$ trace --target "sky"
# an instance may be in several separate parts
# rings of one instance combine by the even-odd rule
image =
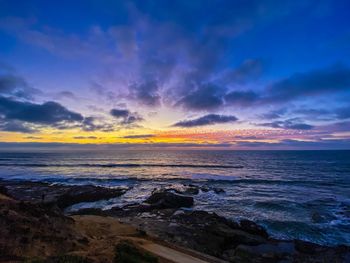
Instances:
[[[350,149],[350,2],[339,0],[277,1],[231,0],[117,1],[101,0],[72,1],[0,0],[0,148],[27,147],[93,147],[138,148],[263,149]]]

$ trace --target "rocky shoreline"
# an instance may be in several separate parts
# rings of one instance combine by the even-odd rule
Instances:
[[[227,262],[350,262],[350,248],[346,246],[329,247],[298,240],[287,241],[274,239],[270,237],[264,228],[249,220],[243,220],[236,222],[229,220],[214,213],[209,213],[205,211],[195,211],[190,208],[194,205],[193,195],[197,195],[199,191],[212,191],[219,194],[224,190],[215,188],[200,189],[194,185],[184,185],[181,189],[175,188],[155,189],[149,197],[142,203],[113,208],[108,210],[94,209],[81,209],[68,215],[63,213],[64,209],[71,205],[82,202],[90,202],[117,197],[124,194],[129,189],[121,188],[112,189],[88,185],[84,186],[72,186],[35,182],[13,181],[0,181],[1,205],[1,220],[0,261],[9,258],[21,260],[21,255],[29,257],[34,255],[30,248],[35,243],[36,247],[47,246],[51,241],[51,250],[43,249],[42,255],[49,257],[67,253],[78,248],[84,249],[89,239],[78,231],[73,218],[78,215],[98,216],[96,218],[109,218],[135,228],[141,234],[166,245],[181,247],[209,255]],[[96,259],[91,262],[103,262]]]

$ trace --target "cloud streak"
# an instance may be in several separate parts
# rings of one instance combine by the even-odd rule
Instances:
[[[235,122],[239,119],[238,118],[232,115],[225,115],[210,114],[203,116],[196,119],[180,121],[172,125],[173,127],[177,127],[188,128],[201,126],[219,124],[230,123]]]

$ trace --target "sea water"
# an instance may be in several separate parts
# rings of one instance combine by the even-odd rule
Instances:
[[[199,151],[155,150],[130,150],[124,151],[75,152],[71,151],[54,153],[42,152],[0,153],[0,178],[7,179],[42,181],[53,183],[76,184],[90,184],[108,187],[131,187],[125,195],[111,200],[80,204],[70,209],[78,209],[84,207],[99,207],[105,209],[145,200],[155,188],[191,184],[221,188],[226,192],[218,195],[212,191],[202,192],[195,196],[195,205],[193,209],[211,211],[234,220],[245,218],[252,220],[264,226],[273,237],[284,239],[300,239],[328,245],[346,244],[350,246],[350,151],[215,151],[203,150]]]

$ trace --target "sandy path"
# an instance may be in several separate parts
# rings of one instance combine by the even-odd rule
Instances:
[[[154,243],[146,243],[140,246],[142,247],[142,248],[158,256],[175,263],[208,263],[208,261],[204,261],[187,254],[185,254],[179,251]]]
[[[83,252],[77,254],[84,256],[94,256],[100,260],[104,259],[100,262],[110,262],[114,255],[114,245],[118,243],[122,240],[128,240],[133,242],[138,247],[159,257],[159,263],[200,263],[221,262],[225,261],[213,260],[209,260],[209,255],[207,261],[196,257],[196,256],[186,252],[185,250],[175,249],[159,244],[149,239],[138,237],[139,233],[136,228],[127,224],[120,223],[116,218],[87,215],[89,216],[73,216],[76,222],[76,226],[79,231],[90,239],[89,245],[89,253]],[[203,255],[205,260],[206,256],[207,255]]]

